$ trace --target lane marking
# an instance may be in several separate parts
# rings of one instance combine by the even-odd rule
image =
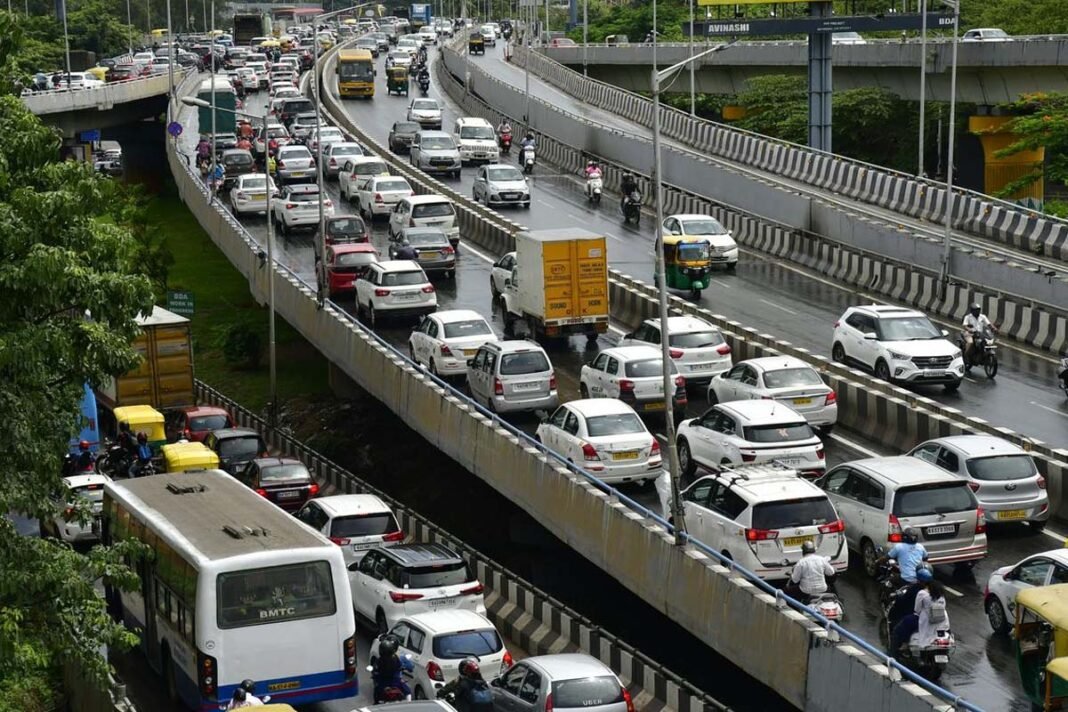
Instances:
[[[964,597],[964,594],[948,586],[944,586],[944,590],[954,596],[958,598]]]
[[[831,439],[868,457],[882,457],[883,455],[868,448],[860,444],[846,438],[837,433],[833,432],[827,436]]]
[[[1051,538],[1063,544],[1066,542],[1066,536],[1054,530],[1052,530],[1048,528],[1043,529],[1042,533]]]
[[[767,305],[793,315],[798,315],[798,312],[763,298],[760,298],[759,301]]]
[[[1068,414],[1061,411],[1038,403],[1034,401],[1030,401],[1030,404],[1042,409],[1060,416],[1068,419]]]

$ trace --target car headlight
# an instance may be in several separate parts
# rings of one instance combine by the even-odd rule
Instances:
[[[962,357],[962,352],[958,349],[953,352],[951,356],[951,360],[956,360]]]
[[[893,360],[907,361],[911,359],[911,357],[905,354],[899,353],[900,352],[889,351],[888,353],[889,357]]]

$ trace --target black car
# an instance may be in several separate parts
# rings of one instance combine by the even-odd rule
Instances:
[[[325,220],[325,244],[341,244],[346,243],[369,242],[370,234],[364,221],[361,217],[354,215],[338,215]]]
[[[233,148],[222,151],[219,160],[223,167],[225,172],[224,183],[224,188],[230,187],[238,175],[248,174],[255,172],[256,168],[255,161],[250,151],[246,149]]]
[[[254,459],[268,456],[268,447],[259,434],[252,430],[237,428],[227,428],[213,431],[205,437],[204,444],[218,455],[220,460],[220,468],[232,475],[236,474],[244,469],[245,465]]]
[[[261,496],[287,511],[293,512],[299,509],[319,492],[319,486],[313,480],[306,466],[298,460],[290,458],[253,458],[235,477],[240,481]]]
[[[419,123],[411,121],[398,121],[393,124],[388,135],[388,142],[390,150],[395,153],[402,153],[408,151],[416,133],[422,129]]]
[[[288,127],[291,122],[296,118],[297,114],[304,112],[314,112],[315,108],[310,100],[306,98],[292,98],[283,101],[278,113],[278,117],[281,122]]]

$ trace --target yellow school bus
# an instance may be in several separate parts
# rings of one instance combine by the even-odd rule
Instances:
[[[375,89],[375,68],[370,50],[360,49],[347,49],[339,51],[339,57],[336,69],[339,95],[343,97],[355,96],[373,98]]]

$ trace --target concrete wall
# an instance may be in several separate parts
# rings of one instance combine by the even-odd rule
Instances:
[[[109,111],[116,105],[168,93],[169,83],[169,76],[165,73],[136,80],[106,84],[102,87],[71,91],[63,90],[25,93],[22,97],[24,103],[36,116],[88,110]],[[175,72],[175,82],[181,82],[184,75],[180,72]]]

